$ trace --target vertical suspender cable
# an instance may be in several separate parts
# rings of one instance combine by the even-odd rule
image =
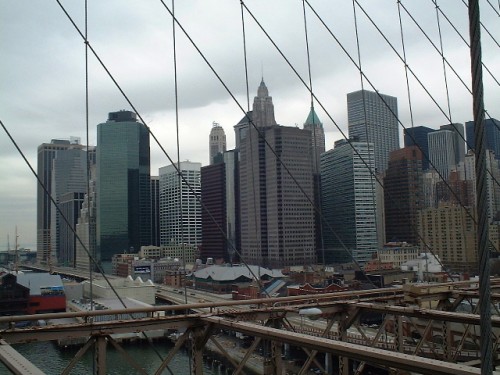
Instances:
[[[249,147],[244,146],[248,152],[246,152],[246,157],[251,159],[251,177],[250,177],[252,189],[254,212],[253,218],[254,222],[255,240],[256,242],[253,247],[249,243],[249,257],[252,262],[256,261],[261,262],[266,266],[267,266],[268,257],[264,258],[262,255],[262,220],[257,220],[257,207],[261,208],[260,201],[261,197],[259,189],[259,204],[257,204],[257,197],[255,183],[255,166],[253,160],[254,155],[253,138],[252,134],[255,130],[259,135],[259,129],[254,130],[252,124],[254,121],[253,112],[251,120],[249,116],[250,109],[248,68],[247,61],[246,38],[244,11],[244,5],[243,0],[240,0],[241,15],[243,44],[244,50],[245,74],[247,105],[247,112],[248,128],[246,138],[249,144]],[[259,179],[258,181],[260,186],[260,155],[258,145],[257,146],[257,167]],[[259,267],[258,283],[260,292],[262,292],[260,269]],[[256,141],[259,142],[261,137],[257,136]],[[257,257],[255,254],[255,250],[257,250]],[[263,72],[262,74],[262,81],[263,79]],[[262,214],[259,209],[260,215]]]
[[[243,3],[244,2],[240,1],[241,16],[242,26],[242,31],[244,55],[245,80],[246,86],[246,91],[247,111],[247,115],[250,110],[249,97],[249,90],[248,69],[247,57],[246,42],[246,36],[245,27],[244,12]],[[250,122],[249,118],[246,119]]]
[[[412,129],[414,126],[414,121],[413,116],[411,96],[410,89],[408,74],[408,67],[406,55],[406,50],[404,40],[404,34],[401,13],[401,0],[397,1],[398,8],[398,12],[400,28],[400,33],[402,45],[402,49],[404,66],[406,83],[407,89],[407,93],[409,109],[411,124]]]
[[[89,130],[89,83],[88,60],[88,0],[84,0],[84,26],[85,60],[85,115],[86,137],[86,163],[87,205],[89,204],[90,196],[90,173]],[[91,254],[95,258],[96,253],[92,254],[92,249],[96,249],[92,245],[94,237],[91,234],[91,223],[92,221],[89,217],[89,223],[87,226],[87,235],[88,240],[87,244],[89,251],[89,267],[90,309],[94,310],[93,289],[93,269],[94,265],[91,258]],[[92,361],[92,373],[96,374],[97,369],[95,355]],[[89,209],[89,215],[91,215],[92,210]],[[75,253],[75,257],[76,259],[76,251]]]
[[[314,171],[313,182],[314,193],[316,196],[314,203],[319,205],[318,209],[321,211],[321,192],[320,185],[319,165],[320,161],[318,158],[317,150],[318,146],[316,134],[316,126],[320,124],[315,124],[316,118],[314,115],[314,101],[312,80],[311,67],[309,43],[306,12],[305,0],[302,1],[303,10],[304,28],[306,48],[309,84],[310,96],[310,110],[312,114],[312,155]],[[321,217],[319,220],[315,219],[315,221],[319,226],[315,231],[317,234],[319,230],[319,239],[322,244],[316,244],[316,247],[321,246],[321,261],[324,268],[325,266],[325,252]],[[315,213],[315,216],[322,216]]]
[[[182,250],[183,275],[182,280],[184,280],[184,295],[186,305],[187,303],[186,267],[186,252],[185,248],[183,219],[184,219],[182,208],[182,198],[183,200],[182,187],[183,182],[182,175],[182,171],[180,163],[180,152],[179,129],[178,93],[177,66],[176,43],[176,33],[175,10],[175,0],[172,0],[172,27],[173,49],[174,79],[175,110],[176,141],[177,153],[177,162],[178,184],[178,197],[179,201],[178,203],[180,224],[179,226]],[[191,356],[189,356],[189,373],[192,372]]]
[[[438,30],[439,34],[440,50],[440,54],[442,58],[443,71],[444,81],[446,92],[447,103],[448,109],[448,116],[451,124],[453,124],[451,113],[451,109],[449,92],[448,85],[446,65],[446,61],[444,55],[442,36],[442,34],[440,24],[439,7],[437,3],[437,0],[434,0],[435,7],[436,11],[436,17]]]
[[[357,50],[358,64],[360,75],[360,81],[362,93],[363,107],[363,112],[365,127],[366,144],[368,156],[368,163],[367,167],[370,173],[370,184],[372,192],[372,196],[373,214],[375,229],[376,250],[378,251],[379,236],[378,229],[377,213],[376,190],[376,185],[374,177],[374,174],[377,173],[376,168],[375,149],[375,145],[372,139],[372,151],[370,151],[370,133],[368,130],[365,93],[364,86],[364,82],[362,70],[362,63],[360,47],[358,27],[356,8],[356,4],[354,0],[352,1],[356,41]],[[384,237],[385,237],[385,234],[380,234]],[[373,170],[371,169],[373,164]],[[373,135],[373,130],[371,132]]]
[[[484,130],[484,112],[481,55],[480,24],[480,13],[478,0],[469,0],[469,27],[471,47],[471,66],[475,144],[476,157],[475,166],[476,171],[477,211],[478,220],[477,229],[477,245],[480,269],[479,289],[480,327],[481,375],[491,375],[493,371],[492,364],[492,340],[490,297],[490,280],[488,236],[488,215],[486,181],[486,146]]]
[[[90,195],[90,160],[89,143],[90,145],[89,136],[89,83],[88,60],[88,0],[85,0],[84,4],[85,8],[84,12],[85,24],[85,29],[84,33],[85,39],[84,44],[85,42],[85,113],[86,135],[87,158],[86,163],[87,175],[86,179],[87,187],[87,201],[89,201]],[[93,267],[93,263],[90,257],[90,254],[95,257],[91,250],[94,248],[91,243],[93,238],[91,235],[90,223],[88,226],[88,237],[89,241],[87,245],[89,248],[89,269],[90,291],[90,297],[91,309],[93,309]],[[89,213],[93,211],[90,209]]]

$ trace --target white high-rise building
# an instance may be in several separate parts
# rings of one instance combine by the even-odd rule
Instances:
[[[382,173],[387,169],[390,152],[400,148],[399,141],[397,98],[391,96],[365,90],[361,90],[347,94],[348,118],[348,126],[349,138],[358,137],[361,142],[368,142],[373,144],[374,150],[375,167],[378,173]]]
[[[162,246],[173,244],[185,244],[197,246],[201,244],[201,205],[199,199],[201,196],[201,163],[185,161],[180,163],[179,170],[182,174],[183,180],[173,165],[166,166],[159,169],[160,209],[160,242]]]
[[[219,154],[223,154],[226,150],[226,136],[223,128],[217,123],[213,121],[213,126],[210,133],[209,150],[210,156],[209,163],[212,164],[214,163],[214,157]]]
[[[355,261],[361,264],[366,263],[378,249],[377,232],[377,201],[375,185],[376,181],[369,171],[374,169],[374,161],[373,154],[374,146],[370,143],[351,140],[350,144],[344,140],[335,142],[335,148],[324,153],[321,159],[322,211],[324,219],[323,231],[325,248],[325,257],[328,263],[342,263]]]

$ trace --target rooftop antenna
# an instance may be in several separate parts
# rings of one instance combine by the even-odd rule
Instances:
[[[17,233],[17,226],[16,224],[15,231],[15,264],[14,269],[16,274],[18,274],[18,254],[18,237],[19,237]]]

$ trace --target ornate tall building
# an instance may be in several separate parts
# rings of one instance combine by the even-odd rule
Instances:
[[[325,136],[323,126],[316,113],[312,105],[308,116],[303,126],[304,129],[310,131],[311,135],[311,141],[312,163],[314,183],[313,190],[314,188],[314,205],[317,207],[321,207],[321,194],[320,190],[321,186],[320,179],[320,168],[321,156],[325,151]],[[321,215],[319,210],[315,212],[315,241],[317,249],[318,262],[324,263],[325,259],[325,256],[323,244],[323,236],[321,224]]]
[[[240,183],[241,231],[241,253],[246,262],[269,267],[280,267],[294,265],[315,263],[314,209],[304,194],[310,198],[314,196],[313,185],[311,138],[311,131],[277,125],[274,116],[274,105],[263,80],[258,89],[257,95],[254,99],[252,115],[253,122],[240,144]]]
[[[226,150],[226,136],[223,128],[217,123],[213,121],[213,126],[209,138],[209,163],[214,165],[214,158],[219,154],[223,154]]]
[[[319,174],[320,168],[321,154],[325,152],[325,135],[323,125],[319,119],[313,107],[311,107],[310,112],[303,126],[304,130],[309,130],[311,133],[311,142],[313,161],[313,169],[315,174]]]

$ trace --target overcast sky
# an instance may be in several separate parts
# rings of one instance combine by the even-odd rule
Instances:
[[[55,138],[80,137],[85,144],[85,50],[83,40],[55,1],[10,0],[0,2],[0,118],[36,171],[36,151],[38,146]],[[88,1],[88,40],[171,158],[177,160],[173,56],[172,18],[161,2],[156,0],[109,0],[105,1]],[[225,128],[229,150],[234,147],[234,125],[245,115],[180,29],[176,27],[180,159],[208,163],[208,137],[213,121]],[[183,0],[174,2],[176,17],[224,82],[241,107],[247,107],[240,1],[234,0]],[[341,137],[337,125],[347,133],[346,93],[361,89],[360,73],[325,27],[306,5],[313,89],[328,114],[316,103],[317,112],[325,128],[327,150]],[[251,103],[263,76],[274,103],[276,121],[283,125],[302,126],[309,112],[310,100],[308,91],[249,14],[244,11],[250,98]],[[10,234],[10,245],[14,248],[14,231],[17,224],[20,247],[36,248],[36,181],[4,131],[0,130],[0,250],[7,249],[7,235]],[[356,10],[363,70],[378,91],[398,98],[399,117],[404,126],[412,126],[403,64],[358,6]],[[249,0],[244,3],[282,51],[304,81],[308,82],[303,10],[301,0]],[[407,63],[444,112],[448,114],[443,64],[439,55],[405,11],[401,9]],[[108,112],[131,108],[93,55],[89,51],[89,138],[92,145],[96,145],[96,124],[106,121]],[[308,0],[349,54],[357,61],[353,6],[350,0]],[[397,4],[392,0],[364,0],[358,1],[402,56],[402,47]],[[470,55],[466,45],[441,14],[440,21],[445,57],[470,88]],[[414,126],[423,125],[436,128],[449,121],[421,86],[410,74],[410,91]],[[447,69],[452,121],[462,123],[472,119],[472,98],[454,73]],[[438,47],[439,37],[435,7],[432,0],[407,0],[401,2]],[[468,41],[468,19],[466,6],[459,0],[439,0],[440,9]],[[500,47],[483,29],[483,61],[496,78],[500,81]],[[485,107],[493,118],[499,118],[500,87],[488,73],[484,71]],[[481,20],[496,41],[500,41],[500,26],[496,2],[481,1]],[[66,0],[62,3],[83,33],[84,27],[84,1]],[[170,163],[152,140],[151,145],[152,174],[157,176],[159,167]],[[371,85],[365,81],[364,88],[372,90]],[[172,10],[171,0],[165,3]]]

